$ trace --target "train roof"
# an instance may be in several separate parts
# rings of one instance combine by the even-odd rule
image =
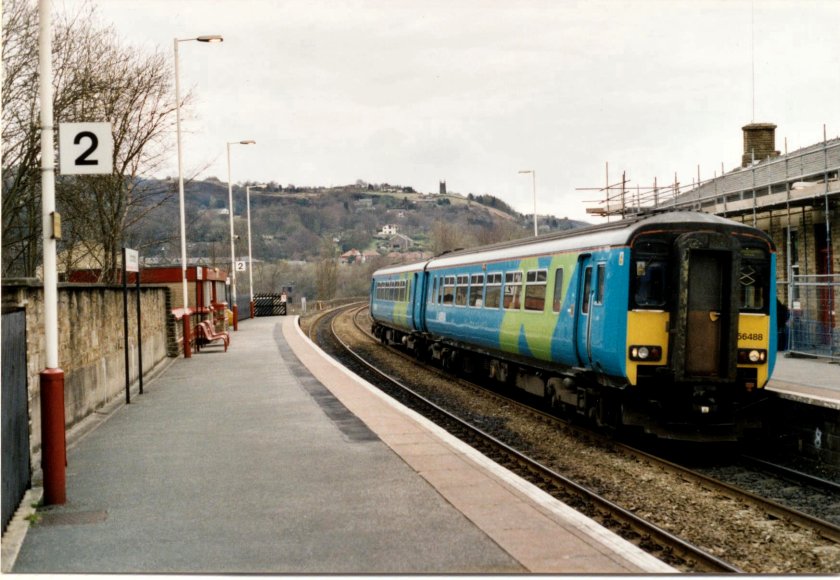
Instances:
[[[374,276],[392,275],[455,266],[466,263],[487,262],[561,252],[570,250],[619,246],[627,245],[638,232],[659,227],[695,225],[704,228],[735,228],[756,233],[772,244],[766,234],[750,226],[708,213],[679,211],[658,213],[654,215],[635,217],[611,223],[597,225],[558,232],[533,238],[529,237],[482,247],[455,251],[443,254],[427,261],[385,268],[375,271]]]

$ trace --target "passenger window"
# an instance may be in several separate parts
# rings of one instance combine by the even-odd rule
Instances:
[[[485,295],[485,307],[490,308],[500,308],[501,292],[502,273],[494,273],[492,274],[487,274],[487,281]]]
[[[520,307],[520,300],[522,285],[522,272],[510,272],[505,273],[504,302],[503,307],[506,309],[513,309],[518,310]]]
[[[443,293],[443,305],[454,305],[455,283],[455,276],[445,276],[444,280]]]
[[[553,311],[556,313],[560,312],[562,304],[562,293],[564,273],[563,268],[557,268],[555,272],[555,282],[553,298]]]
[[[456,306],[464,306],[467,304],[468,284],[469,277],[466,275],[460,275],[457,277],[456,296],[455,302]]]
[[[527,272],[526,280],[525,301],[525,309],[535,311],[543,311],[545,306],[545,302],[547,278],[547,270],[536,270]]]
[[[592,267],[586,267],[584,274],[583,290],[581,312],[588,315],[590,306],[590,297],[591,285]]]
[[[597,285],[596,290],[595,303],[599,305],[603,304],[604,295],[605,289],[605,264],[601,263],[597,267]]]
[[[469,294],[469,298],[468,305],[471,307],[481,307],[483,303],[482,297],[483,293],[484,278],[483,274],[471,275]]]

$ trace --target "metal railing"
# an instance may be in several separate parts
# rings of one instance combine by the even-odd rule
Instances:
[[[792,301],[789,307],[789,316],[786,326],[789,338],[789,351],[798,354],[831,358],[840,361],[840,329],[835,311],[838,295],[840,295],[840,274],[828,275],[796,275],[791,278],[791,291]]]

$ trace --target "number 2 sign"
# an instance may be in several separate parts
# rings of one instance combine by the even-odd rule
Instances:
[[[74,174],[111,174],[113,169],[113,137],[111,131],[111,124],[106,122],[92,122],[88,123],[59,123],[59,141],[60,173],[65,175]]]

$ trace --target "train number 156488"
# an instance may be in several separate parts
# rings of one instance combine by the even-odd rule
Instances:
[[[761,341],[764,339],[764,335],[761,333],[738,333],[738,341]]]

